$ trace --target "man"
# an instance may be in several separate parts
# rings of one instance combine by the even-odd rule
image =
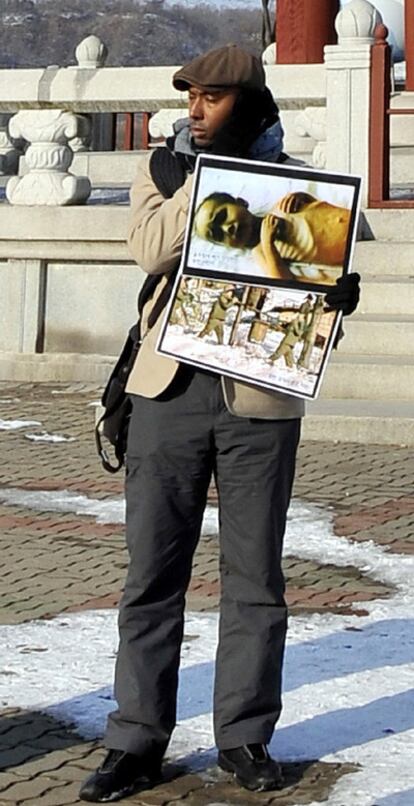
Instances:
[[[323,296],[319,295],[313,304],[310,318],[303,339],[303,346],[300,355],[298,359],[297,366],[305,369],[309,369],[313,349],[315,345],[318,329],[322,319],[324,303]]]
[[[186,306],[192,304],[194,298],[189,286],[189,278],[185,278],[180,282],[180,286],[177,290],[173,309],[170,316],[170,324],[187,327],[189,323]]]
[[[150,275],[161,278],[141,315],[142,344],[128,382],[132,411],[128,439],[126,489],[129,568],[119,615],[120,643],[115,676],[115,694],[119,708],[109,716],[105,739],[108,753],[102,765],[81,787],[80,798],[94,802],[117,800],[159,780],[162,760],[175,725],[177,683],[186,589],[190,578],[192,557],[198,541],[210,480],[214,472],[219,497],[222,595],[219,645],[217,653],[214,704],[214,720],[220,767],[233,773],[241,784],[251,790],[279,788],[281,781],[280,766],[268,756],[267,747],[280,712],[281,673],[286,627],[286,611],[281,563],[282,542],[291,490],[303,403],[299,398],[277,394],[183,365],[154,352],[162,319],[153,314],[165,300],[182,251],[195,156],[203,152],[278,160],[282,151],[282,133],[276,107],[267,88],[261,61],[235,46],[225,46],[193,60],[174,75],[174,86],[189,93],[189,119],[178,123],[175,136],[161,152],[166,168],[158,172],[154,151],[141,165],[131,193],[130,249],[138,264]],[[331,295],[330,304],[354,309],[357,295],[354,283],[352,289],[340,287]],[[160,189],[174,172],[176,163],[186,168],[182,186],[167,199]]]
[[[210,241],[230,247],[252,250],[253,256],[266,275],[276,279],[294,280],[299,279],[314,282],[332,284],[341,275],[349,227],[351,210],[315,198],[308,193],[296,192],[287,194],[276,202],[271,212],[262,217],[252,213],[246,201],[226,193],[214,192],[202,201],[195,214],[194,227],[196,234]],[[291,267],[292,262],[302,264],[293,271]]]
[[[241,304],[234,294],[234,288],[231,286],[223,289],[217,299],[212,306],[206,323],[203,329],[198,335],[200,339],[214,331],[218,343],[224,345],[224,326],[228,310],[232,307]]]
[[[302,340],[306,331],[307,323],[307,319],[306,312],[302,311],[298,311],[297,315],[290,321],[285,330],[285,334],[275,351],[270,355],[268,360],[273,363],[283,356],[287,367],[291,369],[295,366],[294,355],[293,351],[298,342]]]

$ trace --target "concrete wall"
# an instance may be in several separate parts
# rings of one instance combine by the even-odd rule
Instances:
[[[116,355],[125,338],[125,334],[136,318],[136,298],[145,275],[129,257],[125,244],[128,210],[116,207],[62,208],[52,210],[55,215],[54,224],[49,219],[50,209],[11,208],[2,204],[0,219],[0,272],[2,292],[0,296],[0,352],[26,354],[49,353]]]

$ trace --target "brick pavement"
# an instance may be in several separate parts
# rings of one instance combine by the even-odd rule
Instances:
[[[2,624],[16,624],[69,611],[116,606],[120,595],[126,564],[122,525],[97,523],[93,516],[48,511],[46,502],[41,512],[20,501],[11,505],[0,504],[0,545],[4,559],[0,588],[0,618]],[[42,425],[14,431],[0,431],[0,490],[66,492],[95,499],[110,499],[122,494],[122,478],[101,473],[96,460],[92,432],[95,408],[89,404],[99,397],[98,390],[84,386],[21,385],[12,388],[0,383],[0,418],[39,420]],[[411,554],[414,550],[414,530],[413,459],[408,448],[308,442],[301,446],[294,494],[304,500],[333,508],[335,533],[360,541],[372,540],[392,551]],[[83,741],[76,733],[42,713],[0,709],[0,804],[36,804],[40,806],[77,803],[78,786],[86,771],[95,767],[102,753],[97,744]],[[210,770],[196,774],[184,769],[167,768],[167,781],[150,793],[141,793],[127,802],[143,806],[182,803],[191,806],[262,803],[285,805],[322,802],[336,779],[348,771],[344,765],[310,762],[306,765],[288,765],[285,771],[288,785],[281,793],[250,795],[238,789],[225,774]],[[289,556],[285,561],[289,603],[293,612],[349,612],[353,602],[390,595],[388,588],[351,567],[340,568]],[[216,610],[219,596],[217,540],[211,536],[202,540],[196,555],[188,606],[194,610]],[[76,438],[66,443],[32,442],[25,435],[44,431]]]

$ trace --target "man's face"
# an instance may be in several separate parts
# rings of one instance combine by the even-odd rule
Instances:
[[[188,104],[190,121],[190,131],[196,145],[200,147],[211,145],[218,132],[230,119],[238,93],[238,89],[230,89],[214,92],[210,92],[191,86],[189,90]]]
[[[206,199],[199,207],[194,218],[195,231],[201,237],[209,241],[236,248],[245,248],[250,243],[253,231],[254,217],[245,206],[236,200],[221,202],[211,199]]]

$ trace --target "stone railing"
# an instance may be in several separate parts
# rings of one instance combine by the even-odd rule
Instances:
[[[130,67],[126,68],[104,67],[105,47],[97,37],[88,37],[76,50],[78,65],[73,67],[20,70],[9,70],[0,70],[0,115],[0,159],[2,145],[7,153],[8,165],[13,166],[12,154],[16,138],[23,138],[29,144],[25,156],[25,176],[12,178],[7,185],[7,200],[13,205],[66,205],[82,203],[89,197],[90,185],[85,177],[76,176],[70,172],[73,152],[83,151],[90,136],[90,122],[87,116],[94,113],[152,112],[151,126],[155,136],[164,135],[171,130],[172,120],[181,114],[186,105],[186,94],[178,92],[173,88],[171,78],[178,66],[158,67]],[[325,104],[325,81],[323,65],[309,65],[304,74],[302,66],[270,65],[266,67],[268,85],[276,97],[284,115],[294,117],[301,108]],[[15,150],[14,165],[19,156]]]
[[[26,156],[26,176],[10,179],[6,198],[14,205],[39,204],[62,205],[83,203],[88,197],[91,186],[86,177],[76,176],[69,171],[74,151],[82,149],[90,134],[88,121],[84,114],[100,112],[163,112],[154,116],[151,124],[154,135],[164,134],[170,130],[172,118],[185,106],[186,97],[172,88],[171,77],[177,67],[134,67],[124,68],[104,67],[105,47],[97,37],[90,36],[76,50],[77,66],[64,68],[52,67],[41,70],[14,70],[10,81],[10,71],[0,70],[0,113],[13,114],[7,126],[0,127],[0,158],[12,165],[13,141],[23,137],[29,144]],[[351,0],[337,16],[338,44],[325,47],[325,65],[266,65],[267,83],[278,101],[284,126],[303,142],[305,137],[311,138],[314,166],[331,170],[361,174],[366,180],[368,168],[369,84],[372,46],[375,26],[382,20],[373,5],[366,0]],[[366,201],[365,187],[362,201]]]

